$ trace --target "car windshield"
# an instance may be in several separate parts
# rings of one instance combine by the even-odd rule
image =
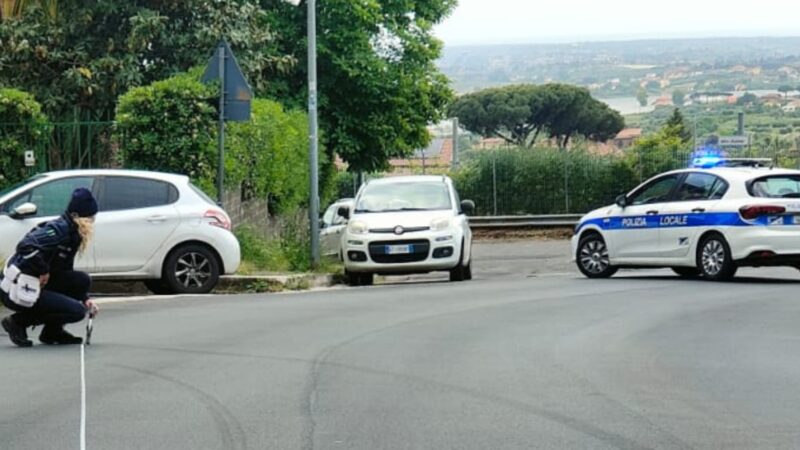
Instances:
[[[451,209],[452,205],[447,185],[442,182],[406,182],[402,183],[384,183],[368,185],[359,197],[355,213],[393,212],[400,211],[423,211],[446,210]]]
[[[748,190],[751,196],[757,197],[776,198],[800,198],[800,175],[779,175],[760,178],[753,181],[749,186]]]

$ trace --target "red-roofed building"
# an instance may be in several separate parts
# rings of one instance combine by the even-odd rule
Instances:
[[[636,141],[642,137],[642,128],[627,128],[620,131],[616,137],[611,142],[613,146],[619,149],[624,149],[629,147],[633,145]]]

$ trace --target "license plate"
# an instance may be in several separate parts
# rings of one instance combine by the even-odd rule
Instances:
[[[385,247],[385,253],[389,255],[409,254],[413,253],[413,245],[389,245]]]

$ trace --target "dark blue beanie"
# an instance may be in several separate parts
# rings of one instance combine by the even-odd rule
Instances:
[[[98,211],[98,206],[92,194],[88,189],[82,188],[78,188],[73,192],[71,200],[67,209],[68,214],[76,214],[80,217],[91,217],[96,215]]]

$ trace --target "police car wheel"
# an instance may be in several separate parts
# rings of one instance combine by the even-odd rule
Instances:
[[[207,248],[200,245],[191,244],[182,246],[171,252],[165,263],[164,270],[164,277],[166,284],[173,293],[186,294],[206,294],[215,288],[219,280],[220,265],[215,255]]]
[[[608,249],[602,237],[597,234],[591,234],[580,240],[577,251],[576,260],[579,269],[583,274],[589,278],[609,278],[617,272],[617,268],[611,265],[609,259]]]
[[[712,234],[705,238],[698,247],[697,254],[697,265],[703,277],[703,278],[713,281],[721,281],[730,280],[735,275],[737,268],[732,259],[730,248],[725,239],[720,234]]]
[[[692,278],[699,277],[701,274],[700,270],[695,268],[689,267],[673,267],[672,269],[675,273],[681,277],[688,278]]]

